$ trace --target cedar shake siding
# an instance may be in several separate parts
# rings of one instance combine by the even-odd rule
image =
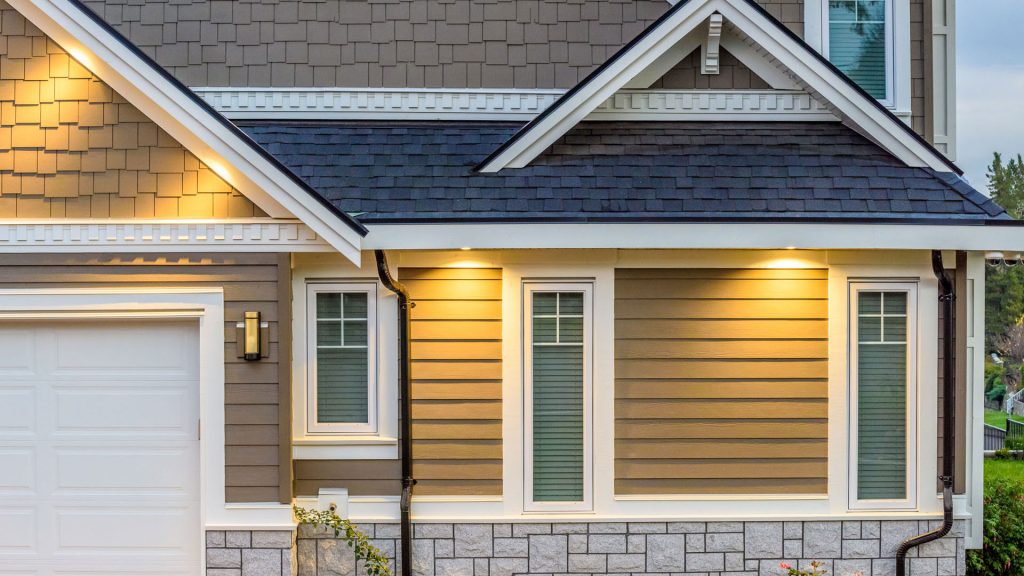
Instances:
[[[413,474],[417,480],[416,493],[422,495],[500,495],[502,491],[502,273],[500,269],[446,268],[401,268],[399,278],[408,288],[415,305],[412,311]]]
[[[228,502],[290,502],[290,440],[281,432],[290,433],[290,393],[279,385],[281,374],[288,374],[287,360],[290,356],[290,345],[278,327],[290,325],[290,303],[281,306],[280,290],[286,297],[291,283],[288,255],[268,254],[170,254],[78,255],[0,254],[0,288],[10,289],[110,287],[125,288],[156,287],[220,287],[224,289],[225,311],[225,333],[226,497]],[[236,357],[236,324],[250,310],[258,310],[269,325],[270,349],[269,357],[257,362],[247,362]]]
[[[615,339],[616,377],[615,464],[616,494],[826,493],[827,483],[827,270],[744,269],[620,269],[616,271]]]
[[[189,86],[280,87],[305,86],[334,87],[571,88],[671,7],[667,0],[351,0],[252,2],[193,0],[85,0],[85,4]],[[770,13],[799,35],[803,28],[803,0],[758,0]]]
[[[264,216],[263,212],[213,172],[156,125],[7,5],[0,4],[0,111],[0,218],[220,218]]]
[[[679,90],[706,89],[718,90],[731,89],[770,89],[770,85],[743,64],[725,49],[720,49],[720,74],[711,75],[701,74],[701,49],[698,48],[671,68],[667,73],[651,85],[651,89]]]

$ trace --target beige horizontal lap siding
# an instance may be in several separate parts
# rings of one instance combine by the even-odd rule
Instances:
[[[616,494],[825,493],[827,480],[827,270],[699,269],[620,269],[616,271],[615,344],[616,374],[615,434]]]
[[[237,218],[266,215],[208,168],[186,149],[9,6],[0,1],[0,193],[0,218]]]
[[[363,496],[401,495],[401,469],[399,460],[295,460],[294,465],[294,492],[296,496],[316,496],[321,488],[346,488],[350,495]]]
[[[290,306],[280,306],[279,287],[290,284],[287,256],[274,254],[128,255],[8,255],[0,255],[0,288],[76,288],[93,287],[142,288],[218,287],[224,289],[225,309],[225,418],[226,497],[229,502],[289,502],[291,498],[289,448],[287,435],[290,410],[288,391],[282,393],[280,373],[286,373],[289,356],[288,339],[282,337],[279,327],[290,323]],[[270,356],[258,362],[246,362],[236,357],[236,323],[250,310],[260,311],[263,320],[269,323]]]
[[[401,268],[399,278],[408,288],[415,305],[412,311],[412,412],[414,475],[417,480],[416,493],[422,495],[498,495],[502,493],[502,402],[501,269],[437,268],[423,269]]]

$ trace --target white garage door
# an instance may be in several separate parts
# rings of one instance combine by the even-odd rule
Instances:
[[[199,574],[200,559],[198,404],[198,325],[192,321],[107,319],[83,321],[23,322],[0,321],[0,571],[1,575]]]

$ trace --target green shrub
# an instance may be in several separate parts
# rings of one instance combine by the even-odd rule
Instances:
[[[1024,438],[1007,438],[1005,442],[1005,448],[1008,450],[1024,450]]]
[[[982,549],[969,551],[967,558],[968,576],[1024,576],[1024,480],[997,480],[986,483],[984,494],[984,541]]]
[[[993,452],[992,457],[995,460],[1009,460],[1012,456],[1008,447],[1004,447]]]

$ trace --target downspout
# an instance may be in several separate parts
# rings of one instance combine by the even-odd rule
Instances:
[[[400,438],[402,489],[400,504],[400,512],[401,572],[402,576],[411,576],[411,523],[410,514],[412,490],[417,481],[413,478],[412,469],[411,413],[411,389],[410,380],[411,358],[410,328],[411,324],[410,311],[414,304],[410,300],[408,289],[391,275],[384,250],[375,250],[375,255],[379,279],[386,288],[396,294],[398,298],[399,352],[400,358],[399,373],[400,403]]]
[[[954,324],[955,293],[953,283],[943,264],[941,251],[935,250],[932,254],[932,264],[934,273],[939,283],[939,301],[942,305],[945,322],[943,328],[943,468],[939,478],[943,486],[943,523],[938,529],[909,538],[899,546],[896,556],[896,576],[906,576],[906,555],[910,549],[941,538],[949,533],[953,525],[953,486],[955,443],[955,391]]]

